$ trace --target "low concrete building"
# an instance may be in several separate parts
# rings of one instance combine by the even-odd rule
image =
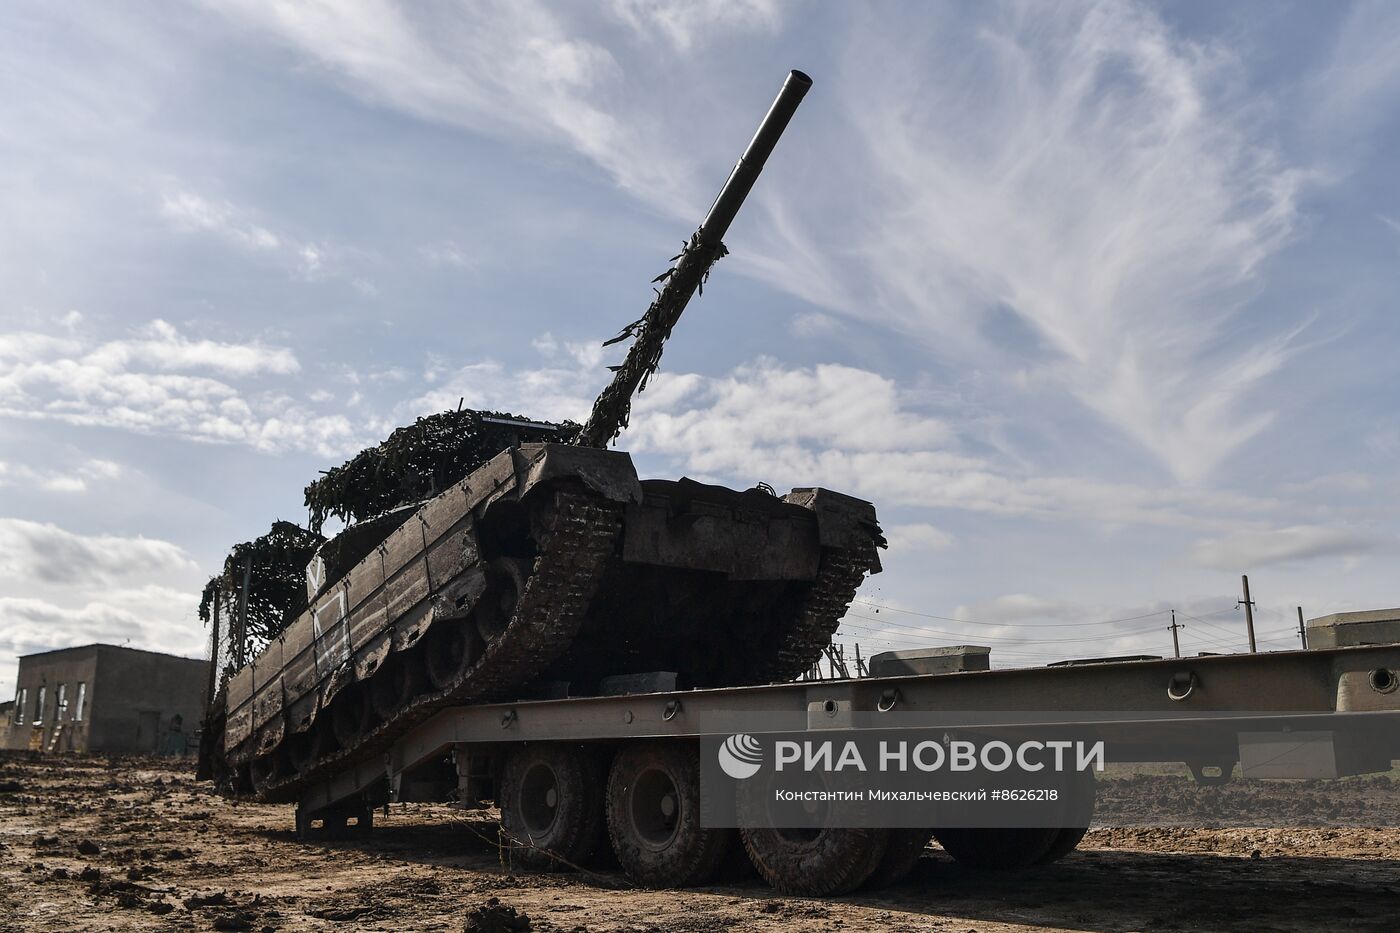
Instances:
[[[1307,621],[1307,646],[1315,648],[1326,648],[1400,643],[1400,608],[1359,611],[1335,613]]]
[[[194,733],[202,714],[208,677],[207,661],[111,645],[95,644],[23,656],[19,660],[17,687],[5,747],[12,749],[117,753],[182,754],[195,749]]]

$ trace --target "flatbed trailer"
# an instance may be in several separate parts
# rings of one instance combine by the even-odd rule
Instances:
[[[1333,777],[1387,770],[1400,753],[1400,643],[1252,654],[1236,654],[852,679],[816,680],[738,688],[624,694],[457,706],[441,710],[376,755],[306,788],[297,805],[298,833],[371,830],[373,809],[395,801],[458,800],[469,806],[492,799],[500,806],[504,831],[526,866],[550,868],[586,860],[605,830],[624,869],[640,883],[674,887],[705,880],[722,858],[721,832],[698,827],[699,748],[706,739],[768,731],[836,737],[888,732],[915,740],[959,729],[1067,728],[1103,738],[1107,761],[1186,763],[1200,784],[1226,782],[1241,761],[1245,777]],[[922,830],[838,829],[828,833],[842,844],[813,845],[814,834],[744,833],[744,844],[763,876],[787,892],[821,894],[892,882],[912,865],[936,828]],[[962,831],[958,846],[938,837],[954,856],[975,866],[1016,867],[1063,856],[1081,839],[1088,820],[1057,833],[1029,829]],[[1249,753],[1280,736],[1322,737],[1322,755],[1309,772],[1279,772]],[[662,788],[637,802],[642,784]]]

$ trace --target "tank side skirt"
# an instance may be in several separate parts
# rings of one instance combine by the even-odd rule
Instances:
[[[586,491],[600,489],[625,501],[641,495],[626,454],[531,444],[502,455],[420,509],[417,515],[391,534],[380,548],[357,565],[340,586],[332,587],[293,627],[299,629],[316,629],[321,611],[338,618],[313,637],[311,631],[287,633],[303,646],[283,667],[284,676],[258,685],[267,695],[275,692],[284,703],[263,702],[264,707],[288,709],[292,732],[309,728],[317,712],[341,687],[365,673],[364,648],[388,654],[379,640],[386,631],[393,631],[393,651],[406,647],[399,628],[416,625],[419,634],[431,624],[433,612],[428,576],[451,583],[454,576],[460,579],[476,558],[474,540],[469,554],[459,539],[477,515],[504,496],[520,497],[533,488],[563,479],[580,479]],[[252,695],[251,666],[237,679],[250,681],[244,700],[230,711],[227,741],[230,762],[247,761],[282,738],[284,717],[262,718],[262,736],[254,731],[251,714],[258,706],[258,696]],[[621,505],[590,491],[579,494],[597,502],[604,511],[620,511]],[[606,522],[609,547],[618,530],[615,518]],[[486,691],[499,677],[477,676]],[[566,552],[571,530],[565,529],[558,543]],[[452,699],[478,695],[453,691]],[[579,568],[595,575],[597,567]],[[580,544],[579,555],[592,553]],[[431,542],[424,556],[423,541]]]

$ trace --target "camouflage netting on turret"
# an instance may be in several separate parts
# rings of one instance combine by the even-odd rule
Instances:
[[[529,420],[509,413],[465,409],[420,417],[414,424],[395,430],[385,442],[362,451],[342,466],[328,471],[304,489],[310,528],[318,533],[329,516],[336,516],[350,523],[373,518],[397,507],[430,498],[452,485],[505,449],[517,444],[539,441],[572,442],[580,426],[567,421],[557,429],[518,424]],[[500,424],[496,421],[518,422],[514,424]]]
[[[251,558],[246,635],[246,658],[252,658],[307,608],[306,567],[326,538],[320,533],[326,519],[334,515],[348,522],[360,522],[437,494],[512,445],[537,441],[572,442],[580,426],[568,421],[556,428],[503,412],[456,410],[419,418],[414,424],[396,430],[381,444],[364,450],[305,487],[310,529],[278,520],[265,536],[233,546],[220,574],[210,579],[203,592],[198,614],[206,626],[211,620],[216,592],[220,594],[221,641],[232,646],[237,621],[245,558]],[[234,652],[215,647],[230,674],[234,668]]]
[[[251,541],[235,545],[225,560],[222,572],[209,580],[204,589],[198,615],[207,625],[210,621],[216,592],[220,594],[220,614],[223,637],[227,638],[237,621],[246,560],[250,560],[246,631],[249,658],[283,631],[307,606],[305,567],[325,538],[288,521],[274,521],[268,533]]]

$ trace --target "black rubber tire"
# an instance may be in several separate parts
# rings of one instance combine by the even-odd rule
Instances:
[[[597,750],[586,746],[549,743],[519,745],[509,753],[501,775],[499,799],[502,829],[511,848],[511,860],[533,870],[558,870],[593,862],[605,844],[605,766]],[[548,791],[553,790],[554,806],[548,805]]]
[[[925,852],[932,837],[932,829],[897,828],[888,830],[889,837],[884,855],[875,869],[861,886],[864,890],[878,890],[896,885],[907,878]]]
[[[456,684],[473,665],[480,654],[479,638],[474,622],[469,617],[458,619],[445,619],[437,621],[430,627],[421,649],[423,662],[421,669],[425,674],[427,682],[437,691],[445,690]]]
[[[343,687],[333,699],[329,709],[330,731],[340,748],[349,748],[355,745],[371,727],[373,723],[373,711],[365,685],[357,682]]]
[[[1061,830],[1053,827],[1038,828],[947,828],[934,830],[933,836],[950,856],[965,867],[983,870],[1011,870],[1024,868],[1037,863],[1049,850]]]
[[[415,697],[423,691],[425,678],[422,665],[416,657],[417,652],[401,651],[390,653],[368,682],[371,704],[375,716],[382,720],[390,720]]]
[[[622,868],[635,883],[650,887],[685,887],[706,883],[714,878],[732,842],[732,830],[702,828],[700,816],[700,769],[698,747],[693,742],[656,742],[628,746],[617,755],[610,770],[606,796],[607,827],[614,851]],[[671,795],[670,814],[666,815],[665,795]]]
[[[1067,825],[1061,828],[1045,853],[1035,863],[1041,865],[1050,864],[1063,858],[1074,851],[1087,833],[1096,802],[1097,782],[1092,771],[1079,771],[1067,777],[1067,782],[1074,782],[1073,790],[1064,797],[1074,812],[1067,812]]]
[[[1057,834],[1046,853],[1036,860],[1035,865],[1045,865],[1053,863],[1072,853],[1078,846],[1088,831],[1088,826],[1078,828],[1062,828],[1058,830]]]
[[[784,894],[812,896],[838,895],[851,892],[872,876],[883,859],[888,846],[889,831],[884,829],[852,828],[825,828],[814,831],[814,835],[779,829],[746,827],[740,830],[746,852],[761,876],[772,886]]]

